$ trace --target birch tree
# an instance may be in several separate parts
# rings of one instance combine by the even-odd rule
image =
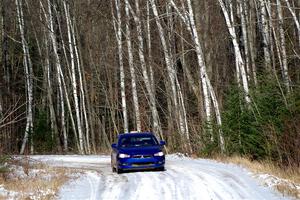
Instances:
[[[45,56],[45,73],[47,81],[47,96],[49,105],[51,129],[53,133],[52,132],[53,137],[55,135],[57,136],[59,131],[58,130],[56,117],[56,113],[54,107],[53,99],[52,97],[53,93],[51,77],[51,70],[49,58],[48,41],[48,35],[47,33],[47,37],[45,33],[45,45],[46,49]]]
[[[73,114],[73,109],[71,105],[71,100],[69,96],[68,89],[66,84],[64,71],[61,69],[59,69],[59,76],[61,77],[63,88],[65,98],[67,107],[69,114],[70,119],[73,132],[77,149],[80,149],[80,146],[78,136],[77,125],[75,124],[75,120]],[[70,69],[70,65],[68,59],[65,42],[63,38],[62,29],[60,22],[61,21],[61,17],[58,12],[56,8],[55,11],[57,17],[59,33],[60,33],[60,38],[61,40],[63,53],[65,58],[65,62],[67,67],[67,69]],[[71,73],[70,70],[69,70],[68,70],[70,75]],[[69,76],[73,77],[71,75]]]
[[[174,68],[171,56],[171,52],[169,47],[168,47],[166,39],[164,30],[162,27],[159,17],[157,8],[154,0],[150,0],[150,2],[155,19],[156,25],[158,29],[160,41],[162,46],[163,51],[169,79],[170,89],[171,87],[172,100],[174,105],[176,118],[178,118],[179,129],[181,133],[182,134],[187,138],[189,138],[189,133],[187,127],[187,125],[185,125],[186,120],[186,116],[185,109],[182,107],[185,105],[180,104],[180,99],[182,98],[182,94],[180,91],[181,89],[179,84],[177,83],[176,85],[177,79],[176,71]],[[191,148],[189,148],[190,150],[191,152]],[[179,112],[182,111],[184,112]]]
[[[120,0],[115,0],[115,5],[117,17],[115,20],[113,9],[112,11],[112,15],[114,19],[113,21],[114,25],[114,29],[115,31],[118,48],[119,65],[120,69],[120,80],[122,108],[123,117],[124,131],[125,133],[128,132],[128,126],[127,107],[126,100],[125,81],[124,66],[123,61],[122,32],[122,28],[121,17],[120,8],[121,4]]]
[[[195,23],[193,9],[192,10],[192,5],[190,0],[187,0],[188,8],[188,13],[184,8],[183,13],[181,13],[176,5],[173,0],[170,0],[171,5],[174,7],[177,13],[186,25],[190,33],[194,43],[195,47],[195,52],[196,50],[198,64],[200,68],[200,78],[202,85],[204,101],[204,106],[206,113],[206,118],[207,122],[211,123],[211,115],[210,111],[211,109],[210,98],[212,98],[214,108],[216,115],[218,125],[220,126],[222,125],[220,112],[217,100],[214,91],[213,87],[212,87],[206,71],[206,68],[205,61],[201,44],[199,38]],[[219,130],[219,138],[221,150],[223,153],[225,149],[225,147],[223,135],[221,130]]]
[[[168,49],[164,30],[161,24],[157,9],[156,4],[154,0],[150,0],[151,6],[152,6],[152,10],[154,15],[156,24],[158,29],[159,35],[163,50],[164,56],[165,61],[168,73],[168,75],[171,87],[173,102],[174,100],[174,106],[176,109],[178,104],[177,101],[176,89],[175,80],[175,71],[172,65],[172,61],[170,55],[170,53]]]
[[[27,41],[25,37],[25,33],[24,29],[25,25],[24,22],[24,18],[22,4],[22,0],[16,0],[15,3],[16,3],[17,11],[17,20],[18,22],[21,39],[23,54],[23,63],[25,70],[26,87],[27,97],[27,112],[25,133],[24,136],[20,152],[20,154],[24,154],[25,148],[28,141],[29,135],[33,130],[33,70],[32,63],[29,50]],[[31,153],[33,153],[33,144],[31,144]]]
[[[154,133],[161,138],[163,138],[162,132],[160,124],[159,117],[156,106],[156,102],[154,92],[154,85],[153,87],[154,82],[153,77],[151,81],[151,76],[150,74],[150,79],[147,71],[147,67],[144,54],[144,45],[142,29],[142,24],[140,18],[140,11],[139,4],[138,0],[135,0],[135,5],[136,11],[134,11],[130,5],[127,0],[127,5],[130,10],[135,22],[138,35],[138,51],[141,69],[142,69],[143,80],[145,84],[147,92],[148,96],[149,94],[150,107],[152,115],[153,123],[153,127]],[[151,50],[150,31],[149,24],[147,24],[148,30],[148,45],[150,56],[151,54]],[[149,21],[146,22],[149,23]]]
[[[84,138],[83,131],[80,114],[80,109],[78,99],[77,87],[78,89],[77,82],[75,66],[75,59],[73,45],[72,35],[71,31],[72,27],[70,18],[69,9],[68,9],[66,1],[64,1],[64,8],[67,25],[68,38],[70,55],[71,61],[72,84],[74,101],[75,106],[76,118],[77,122],[78,136],[80,148],[79,150],[80,154],[84,154]]]
[[[255,60],[256,58],[255,46],[254,42],[255,38],[255,34],[256,34],[254,26],[252,22],[253,18],[254,18],[255,14],[253,14],[254,2],[253,1],[249,1],[249,6],[245,6],[247,5],[247,1],[244,1],[245,12],[246,22],[249,25],[247,26],[246,26],[248,31],[249,49],[250,59],[252,71],[254,84],[257,85],[257,73]]]
[[[284,0],[288,8],[288,9],[292,16],[294,22],[296,26],[296,28],[298,32],[298,36],[299,48],[300,46],[300,28],[299,17],[298,19],[295,11],[294,11],[289,1],[290,0]]]
[[[86,152],[89,153],[91,152],[90,142],[90,138],[89,131],[90,133],[89,126],[88,118],[87,114],[86,101],[85,99],[86,97],[84,89],[83,81],[83,77],[82,73],[83,69],[82,69],[80,60],[78,42],[77,44],[75,29],[76,22],[74,17],[73,22],[74,23],[70,23],[71,25],[71,35],[73,39],[73,43],[76,61],[79,80],[79,86],[80,94],[81,100],[80,98],[81,108],[81,113],[83,113],[82,117],[81,118],[82,122],[81,122],[85,128],[85,141],[84,143]]]
[[[238,8],[241,21],[242,37],[244,45],[244,56],[246,72],[247,72],[248,82],[250,79],[250,68],[249,49],[248,34],[246,20],[248,19],[246,18],[247,14],[248,11],[247,11],[245,6],[246,4],[244,0],[239,0],[238,4]]]
[[[234,50],[235,54],[236,65],[236,69],[238,73],[237,76],[238,84],[241,76],[243,89],[245,94],[245,101],[250,104],[249,89],[248,82],[245,67],[244,61],[241,54],[241,51],[238,44],[238,40],[233,22],[227,9],[223,1],[224,0],[218,0],[222,10],[225,20],[228,30],[230,34]],[[230,4],[232,3],[230,2],[229,2]]]
[[[268,23],[266,17],[267,17],[266,10],[266,4],[265,0],[259,0],[259,8],[261,28],[261,32],[263,40],[262,43],[263,41],[264,59],[265,66],[269,71],[271,67],[271,62],[270,47],[270,43],[269,32]]]
[[[280,42],[282,57],[282,74],[284,83],[288,92],[290,92],[290,88],[288,70],[287,57],[286,48],[286,44],[285,35],[283,27],[283,16],[281,2],[280,0],[277,0],[277,10],[278,16],[279,22],[278,20],[279,28],[280,38]]]
[[[213,102],[214,108],[216,115],[217,123],[220,127],[222,125],[221,122],[221,117],[219,108],[215,93],[212,86],[211,85],[210,81],[206,72],[206,68],[202,49],[199,39],[198,33],[196,28],[191,0],[187,0],[188,4],[189,16],[190,25],[192,30],[196,51],[197,53],[198,63],[200,67],[200,73],[201,79],[206,79],[202,81],[202,87],[207,87],[207,91],[209,91],[211,97]],[[219,128],[219,139],[221,150],[223,153],[225,150],[225,146],[223,136],[221,131]],[[206,98],[205,96],[204,99],[208,98],[208,94]],[[203,84],[204,82],[207,84]]]
[[[128,51],[128,58],[130,71],[132,88],[133,106],[134,104],[135,118],[137,131],[140,132],[141,130],[141,125],[140,114],[138,98],[136,84],[136,79],[135,72],[132,49],[131,39],[131,35],[129,25],[130,21],[129,4],[128,0],[125,0],[125,4],[126,22],[126,39]]]
[[[55,63],[57,74],[58,85],[59,91],[61,114],[61,121],[62,129],[64,140],[64,150],[67,151],[68,147],[67,133],[65,125],[65,107],[63,90],[61,77],[59,73],[59,72],[61,69],[61,64],[60,59],[58,54],[58,50],[56,38],[54,32],[53,18],[52,13],[51,4],[50,0],[48,0],[48,11],[49,15],[48,17],[45,11],[44,12],[46,19],[48,25],[49,23],[48,31],[49,29],[49,35],[51,39],[52,43],[53,51],[54,53]],[[43,6],[41,0],[40,2],[42,9],[44,9]],[[51,71],[47,70],[49,75],[50,75],[49,72]],[[50,82],[47,84],[51,84]],[[50,79],[50,78],[51,77],[47,78]],[[51,85],[48,86],[51,87]]]

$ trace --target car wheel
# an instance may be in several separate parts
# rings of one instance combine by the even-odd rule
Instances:
[[[122,169],[116,168],[116,170],[117,174],[121,174],[123,172]]]
[[[158,167],[158,171],[165,171],[165,167],[160,167],[159,169]]]

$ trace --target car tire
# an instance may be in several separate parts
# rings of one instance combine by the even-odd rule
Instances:
[[[118,174],[120,174],[124,171],[122,169],[116,168],[117,175]]]
[[[165,167],[160,167],[159,169],[158,167],[158,171],[165,171]]]

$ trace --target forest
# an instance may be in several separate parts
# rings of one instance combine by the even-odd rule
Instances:
[[[119,133],[126,133],[132,131],[152,131],[158,138],[167,141],[167,152],[180,152],[202,156],[225,155],[237,155],[246,156],[254,160],[270,160],[285,166],[300,166],[300,2],[296,0],[84,0],[1,0],[0,33],[0,154],[59,154],[68,153],[91,154],[109,151],[111,144]]]

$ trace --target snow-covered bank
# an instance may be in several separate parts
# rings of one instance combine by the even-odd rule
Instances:
[[[110,157],[105,155],[88,155],[84,156],[80,155],[62,155],[64,156],[58,155],[40,155],[36,156],[31,156],[31,160],[32,159],[36,161],[45,163],[52,166],[63,167],[67,167],[81,169],[96,169],[94,170],[100,169],[102,165],[106,166],[110,164]]]
[[[7,172],[0,177],[0,200],[17,200],[30,199],[34,200],[43,199],[51,199],[55,198],[58,191],[69,179],[71,174],[75,174],[78,170],[73,170],[70,168],[54,168],[36,161],[35,159],[30,162],[29,163],[30,157],[17,156],[14,161],[7,165]]]
[[[263,199],[270,200],[289,199],[276,192],[270,188],[261,186],[258,181],[253,178],[250,172],[242,168],[232,164],[225,164],[203,159],[193,159],[170,154],[167,158],[166,172],[143,172],[125,173],[120,175],[112,173],[110,167],[110,156],[32,156],[32,159],[38,160],[47,163],[51,165],[83,169],[87,170],[79,178],[63,186],[58,195],[58,199],[93,199],[97,200],[102,199],[106,200],[121,199],[148,199],[182,199],[186,200],[191,199],[211,200],[232,199],[250,199],[248,200]]]

